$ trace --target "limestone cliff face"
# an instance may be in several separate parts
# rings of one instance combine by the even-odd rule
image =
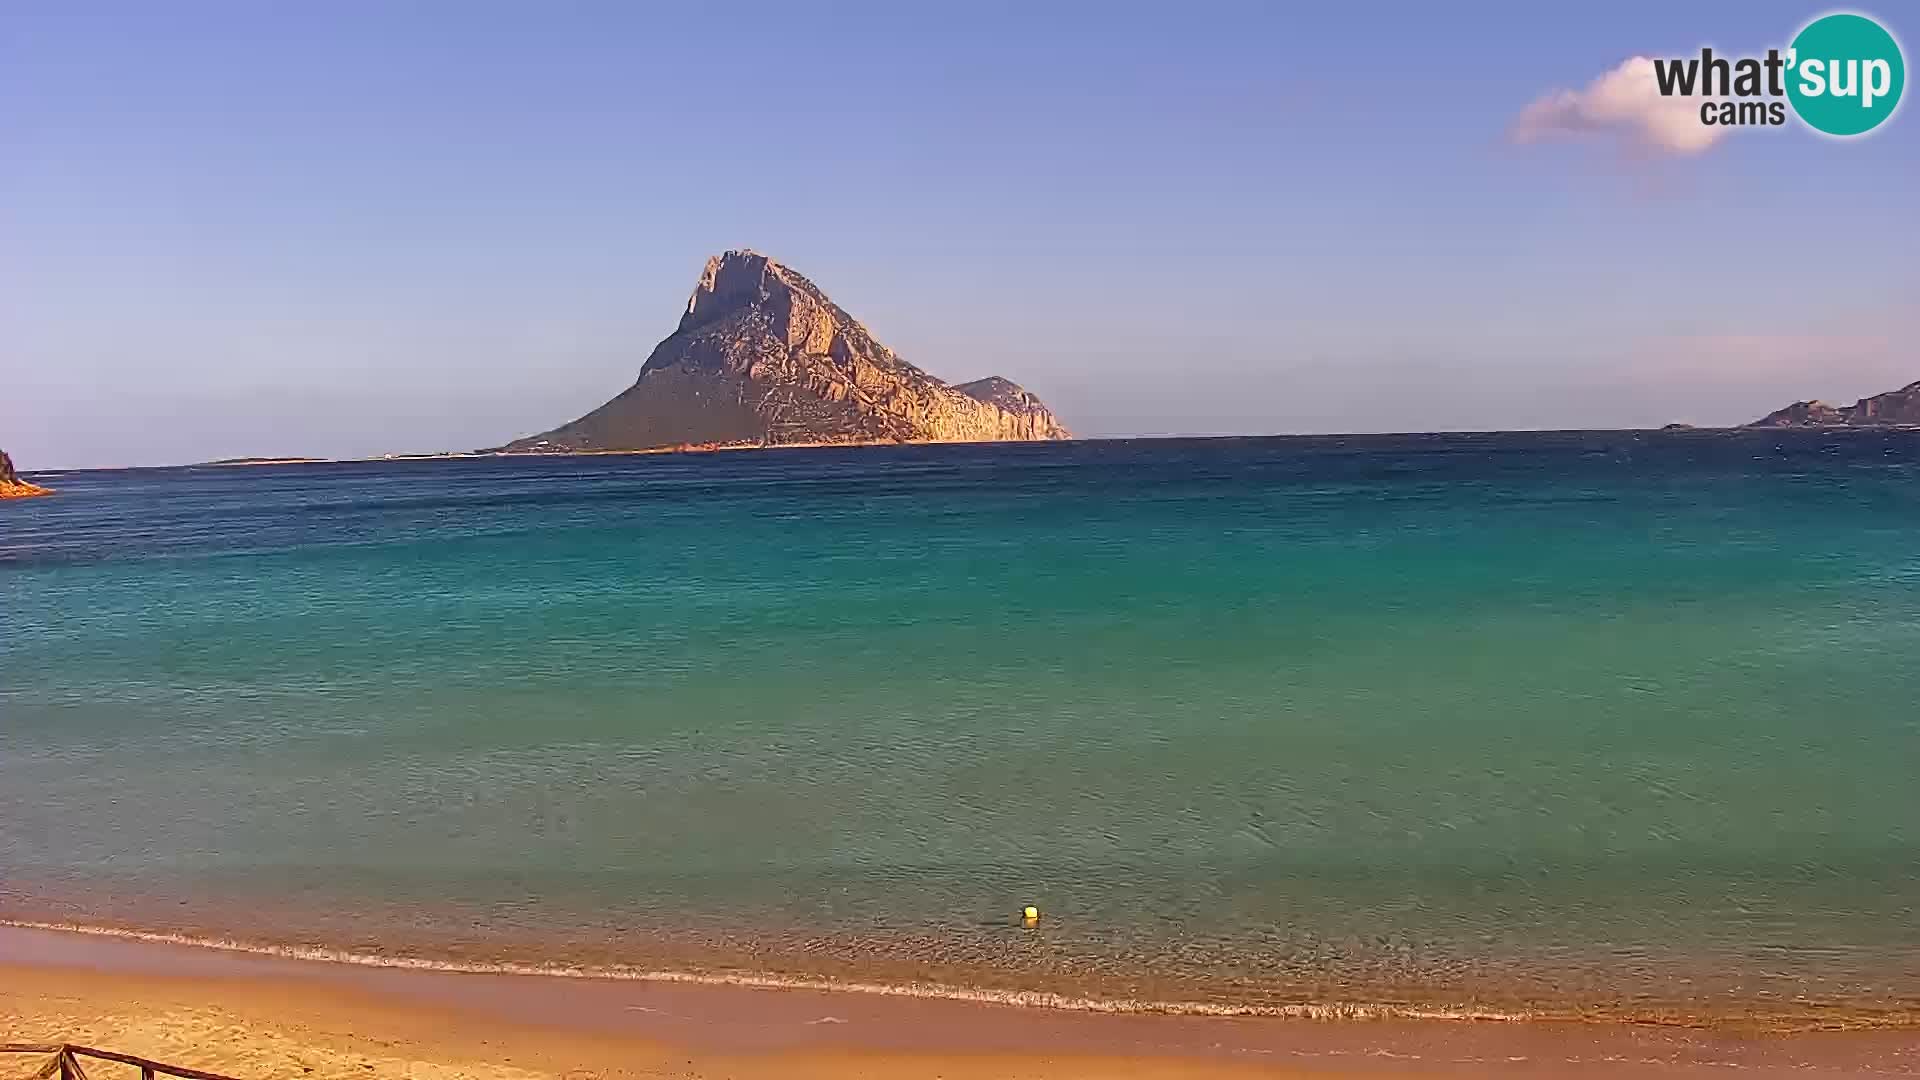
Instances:
[[[508,444],[511,451],[618,450],[700,445],[1056,440],[1072,436],[1038,398],[999,376],[954,387],[898,357],[802,275],[753,251],[731,251],[708,261],[677,329],[654,349],[633,386],[592,412],[557,429]]]
[[[1069,434],[1039,398],[1013,382],[998,376],[989,377],[958,385],[952,388],[971,398],[994,406],[1011,416],[1026,419],[1030,439],[1070,438]]]
[[[1776,411],[1752,423],[1750,427],[1811,427],[1920,425],[1920,381],[1900,389],[1861,399],[1851,406],[1834,406],[1817,400],[1798,402]]]
[[[51,494],[51,490],[21,479],[17,473],[11,459],[4,451],[0,451],[0,498],[19,498]]]

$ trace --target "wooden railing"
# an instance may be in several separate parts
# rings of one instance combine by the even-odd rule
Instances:
[[[79,1059],[86,1058],[120,1063],[139,1068],[142,1080],[153,1080],[157,1076],[179,1077],[188,1080],[235,1080],[223,1075],[195,1069],[165,1064],[139,1057],[72,1044],[0,1044],[0,1054],[50,1055],[45,1064],[29,1075],[32,1080],[49,1080],[57,1075],[62,1080],[88,1080]]]

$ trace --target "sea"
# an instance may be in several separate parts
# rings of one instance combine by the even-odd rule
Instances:
[[[1920,432],[1754,430],[1139,440],[167,468],[39,474],[56,496],[0,505],[0,920],[382,964],[857,989],[1120,1011],[1594,1019],[1780,1027],[1920,1024]]]

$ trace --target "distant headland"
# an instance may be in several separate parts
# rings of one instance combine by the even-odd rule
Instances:
[[[1861,399],[1849,406],[1834,406],[1818,400],[1796,402],[1751,423],[1749,427],[1881,427],[1920,426],[1920,380],[1901,388]]]

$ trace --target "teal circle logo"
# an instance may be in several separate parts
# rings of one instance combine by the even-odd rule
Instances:
[[[1838,13],[1820,17],[1802,29],[1790,44],[1787,94],[1795,111],[1806,124],[1823,133],[1841,137],[1858,136],[1875,128],[1895,113],[1904,87],[1904,59],[1896,39],[1876,21],[1858,14]]]

